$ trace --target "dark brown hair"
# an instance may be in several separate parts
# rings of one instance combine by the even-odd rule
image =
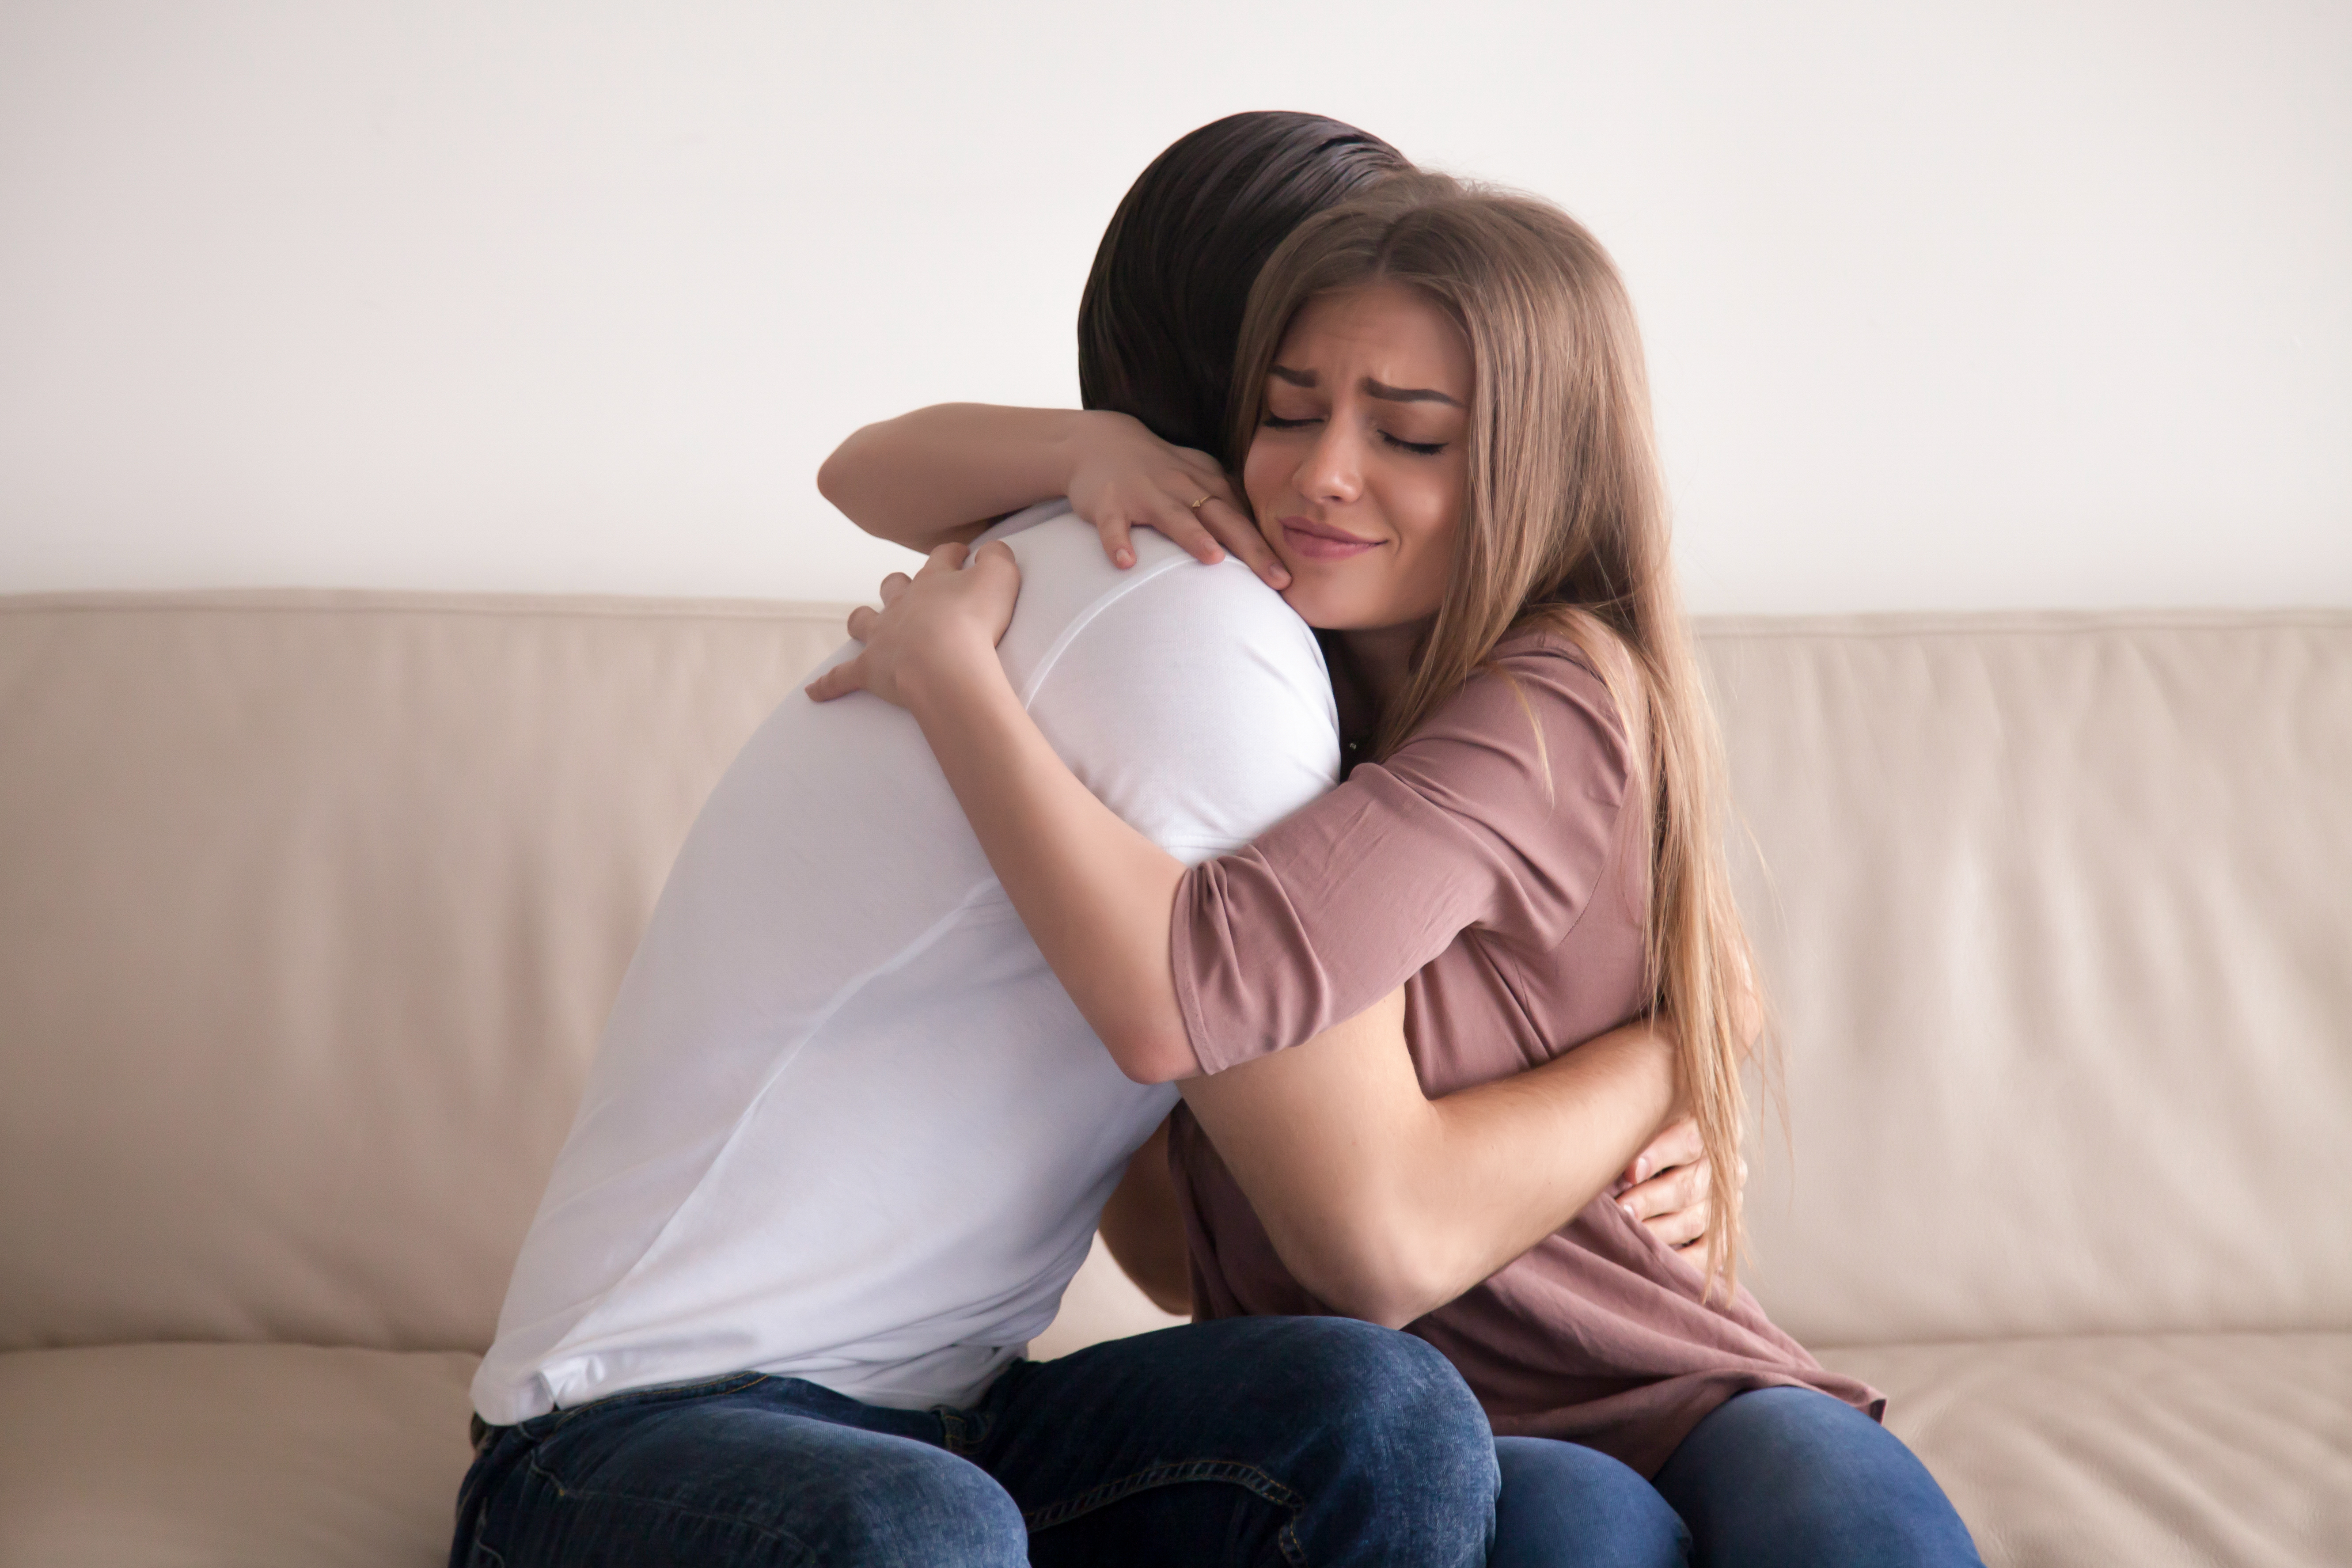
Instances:
[[[1268,257],[1300,222],[1412,166],[1392,146],[1365,132],[1325,117],[1289,111],[1251,111],[1228,116],[1188,133],[1163,151],[1128,190],[1103,237],[1081,300],[1077,326],[1081,405],[1128,413],[1172,444],[1214,451],[1225,427],[1234,349],[1253,282]]]

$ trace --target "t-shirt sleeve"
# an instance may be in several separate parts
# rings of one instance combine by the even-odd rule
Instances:
[[[1171,935],[1177,994],[1192,1047],[1211,1073],[1300,1043],[1378,1002],[1473,927],[1487,929],[1528,952],[1549,952],[1575,928],[1609,862],[1628,790],[1631,759],[1607,689],[1578,656],[1550,639],[1519,641],[1447,701],[1382,763],[1369,763],[1238,851],[1191,868],[1180,885]]]
[[[1045,737],[1089,789],[1121,817],[1188,865],[1234,849],[1332,785],[1338,776],[1339,734],[1328,676],[1312,634],[1283,602],[1235,561],[1207,567],[1186,558],[1141,576],[1071,630],[1029,684],[1028,709]]]

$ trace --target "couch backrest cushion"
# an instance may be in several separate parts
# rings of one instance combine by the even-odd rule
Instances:
[[[1793,1155],[1774,1130],[1758,1140],[1751,1199],[1758,1292],[1791,1332],[1822,1344],[2180,1329],[2352,1328],[2352,612],[1717,622],[1706,639],[1729,740],[1737,795],[1771,871],[1743,889],[1785,1026]]]
[[[0,1348],[163,1338],[478,1350],[487,1343],[516,1248],[572,1115],[587,1057],[668,865],[705,794],[752,727],[840,637],[838,610],[363,595],[0,600]]]
[[[743,738],[839,637],[837,607],[268,594],[0,600],[0,1347],[168,1338],[480,1349],[637,932],[694,811]],[[1786,1034],[1795,1159],[1769,1127],[1756,1143],[1754,1282],[1784,1324],[1817,1344],[2199,1327],[2352,1327],[2352,614],[1729,621],[1706,627],[1741,805],[1772,871],[1745,883]]]

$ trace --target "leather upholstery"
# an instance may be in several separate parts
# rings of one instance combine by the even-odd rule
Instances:
[[[2352,1335],[2205,1333],[1993,1341],[1948,1344],[1871,1346],[1825,1352],[1824,1361],[1888,1394],[1887,1425],[1927,1463],[1969,1524],[1989,1565],[2130,1564],[2134,1568],[2305,1568],[2352,1561]]]
[[[700,798],[756,722],[839,637],[837,608],[362,594],[0,599],[0,1563],[426,1563],[444,1548],[469,1374],[635,934]],[[1717,622],[1706,628],[1743,813],[1769,870],[1742,869],[1785,1044],[1793,1154],[1769,1121],[1757,1141],[1751,1280],[1783,1324],[1894,1397],[1890,1418],[1946,1481],[1994,1563],[2326,1561],[2351,1536],[2352,1378],[2352,612]],[[1097,1258],[1040,1352],[1164,1321]]]
[[[298,1345],[143,1344],[0,1353],[0,1568],[152,1568],[158,1564],[260,1568],[437,1568],[447,1560],[457,1486],[469,1461],[467,1387],[477,1358],[465,1352],[402,1352]]]
[[[350,595],[24,599],[0,606],[0,998],[10,1091],[0,1097],[0,1349],[174,1339],[483,1351],[511,1261],[570,1121],[588,1058],[646,914],[703,795],[756,722],[837,641],[838,615],[794,616],[789,609]]]
[[[1752,1157],[1753,1285],[1784,1327],[1812,1345],[2198,1330],[2352,1329],[2352,613],[1993,616],[1714,623],[1707,633],[1740,808],[1755,837],[1744,889],[1784,1037],[1790,1138],[1769,1122]]]

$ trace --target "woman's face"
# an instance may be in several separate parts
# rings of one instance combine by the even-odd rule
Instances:
[[[1311,626],[1336,630],[1365,630],[1412,624],[1434,616],[1444,595],[1466,495],[1466,442],[1474,370],[1470,348],[1455,323],[1424,297],[1402,284],[1376,283],[1311,300],[1290,323],[1268,377],[1264,415],[1246,456],[1243,482],[1261,530],[1292,576],[1284,597]]]

